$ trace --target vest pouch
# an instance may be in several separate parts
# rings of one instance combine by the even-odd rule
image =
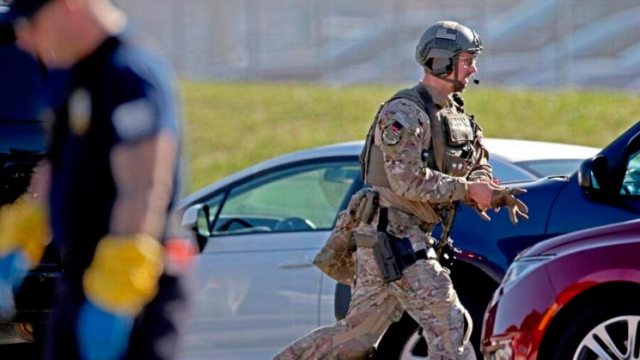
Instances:
[[[463,151],[456,151],[448,149],[445,156],[445,173],[452,176],[458,177],[462,177],[467,176],[470,170],[470,159],[460,156]]]
[[[457,147],[473,142],[474,138],[474,131],[469,118],[466,114],[445,114],[442,118],[444,126],[448,145],[450,146]]]
[[[353,257],[354,248],[353,240],[354,236],[353,231],[353,224],[347,212],[343,211],[338,216],[336,226],[330,235],[327,241],[316,256],[313,262],[321,271],[338,282],[350,285],[355,274],[355,263]]]

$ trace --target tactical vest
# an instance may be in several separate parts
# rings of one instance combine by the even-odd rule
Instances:
[[[397,99],[407,99],[413,102],[426,112],[429,117],[432,141],[430,149],[422,149],[422,159],[425,166],[449,175],[459,177],[467,177],[472,167],[476,157],[474,145],[476,132],[478,128],[472,116],[465,115],[461,97],[455,98],[457,113],[445,109],[440,113],[427,91],[420,83],[412,88],[401,90],[386,102],[381,105],[369,130],[360,158],[362,180],[371,186],[378,186],[390,188],[384,169],[382,150],[374,141],[378,118],[383,107],[390,102]]]

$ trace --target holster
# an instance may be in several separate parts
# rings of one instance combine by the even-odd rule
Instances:
[[[396,255],[392,246],[392,242],[396,240],[402,240],[382,231],[377,231],[378,240],[373,248],[374,257],[384,282],[386,283],[401,279],[403,269],[397,259]]]
[[[436,259],[435,251],[431,248],[414,251],[411,242],[408,238],[400,238],[388,233],[386,230],[388,223],[388,208],[380,208],[379,214],[377,234],[378,240],[373,248],[374,257],[384,282],[387,283],[395,281],[402,277],[402,271],[406,268],[412,265],[417,261],[423,259]]]

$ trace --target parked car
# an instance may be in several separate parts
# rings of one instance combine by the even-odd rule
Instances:
[[[0,92],[0,206],[13,201],[26,190],[32,167],[44,151],[44,137],[42,125],[37,119],[42,107],[42,90],[43,86],[41,69],[33,57],[19,50],[9,36],[0,36]],[[0,34],[10,32],[0,21]]]
[[[639,359],[640,337],[640,263],[637,258],[640,253],[640,219],[572,233],[539,243],[519,255],[510,266],[504,279],[495,293],[485,316],[482,339],[482,349],[487,359],[546,359],[553,360],[576,359]],[[640,182],[627,173],[625,180],[637,187]],[[637,189],[632,194],[637,197],[640,193]]]
[[[491,161],[494,170],[495,176],[504,182],[512,182],[530,180],[551,176],[569,176],[576,171],[583,160],[594,156],[601,150],[593,147],[549,142],[507,139],[485,138],[484,143],[490,151],[490,157],[497,157],[497,161]],[[531,177],[506,176],[513,170],[502,168],[505,163],[512,164],[533,176]]]
[[[362,187],[358,157],[364,142],[352,142],[312,149],[283,156],[254,166],[215,183],[185,198],[181,203],[187,210],[186,218],[199,214],[197,232],[201,251],[195,273],[196,290],[193,312],[193,322],[186,337],[185,359],[214,358],[267,358],[298,337],[314,328],[335,322],[334,294],[335,282],[312,266],[312,260],[327,238],[339,210],[344,208],[353,193]],[[581,161],[596,154],[598,150],[593,148],[515,140],[489,140],[488,145],[493,154],[490,160],[498,177],[504,182],[536,180],[541,172],[548,171],[561,177],[575,172]],[[491,147],[508,143],[502,152]],[[543,154],[550,146],[554,149],[550,154]],[[497,286],[497,276],[490,291]]]
[[[3,22],[1,16],[5,9],[0,5],[0,85],[0,149],[0,206],[14,201],[27,189],[33,168],[42,157],[45,151],[45,136],[42,124],[39,120],[39,114],[43,107],[44,70],[32,56],[19,50],[15,45],[11,27]],[[53,286],[50,280],[58,274],[57,257],[53,249],[48,249],[43,264],[29,274],[20,290],[16,294],[16,302],[17,312],[12,322],[0,323],[0,344],[10,344],[32,339],[34,330],[42,328],[47,312],[52,302]],[[0,357],[4,356],[6,347],[2,347]]]

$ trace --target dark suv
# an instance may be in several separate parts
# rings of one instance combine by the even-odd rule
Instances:
[[[41,107],[42,79],[42,73],[41,69],[31,56],[17,49],[13,41],[0,45],[0,102],[0,204],[11,202],[17,198],[26,188],[32,167],[42,153],[44,148],[43,130],[40,122],[36,120]],[[4,37],[5,41],[11,39]]]
[[[459,251],[452,273],[453,282],[463,303],[472,314],[475,324],[472,339],[477,350],[483,314],[493,294],[505,273],[508,266],[520,251],[547,238],[579,230],[639,218],[640,212],[640,123],[636,123],[593,158],[584,161],[579,171],[569,177],[564,176],[543,178],[535,181],[509,184],[524,188],[529,192],[520,197],[528,205],[530,218],[515,226],[510,223],[505,211],[495,214],[489,211],[492,221],[486,222],[480,219],[473,209],[465,206],[460,207],[455,219],[452,237]],[[420,334],[417,323],[405,313],[402,319],[390,327],[379,343],[375,357],[382,359],[427,357],[426,345]],[[336,318],[344,317],[350,296],[348,286],[338,284],[336,288]]]
[[[45,75],[44,69],[31,56],[16,48],[10,26],[0,24],[0,98],[0,206],[14,201],[27,189],[33,168],[42,157],[45,150],[45,137],[42,124],[38,119],[43,105],[43,82]],[[14,343],[33,339],[34,329],[40,329],[52,300],[51,274],[57,272],[50,269],[56,265],[46,265],[55,263],[55,254],[48,249],[43,264],[30,273],[16,295],[17,312],[11,323],[0,323],[0,344]]]

